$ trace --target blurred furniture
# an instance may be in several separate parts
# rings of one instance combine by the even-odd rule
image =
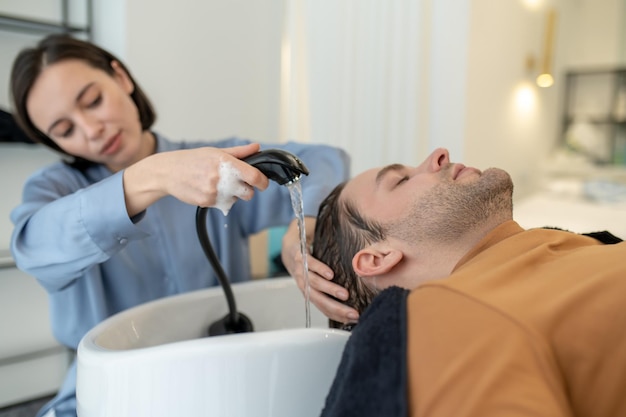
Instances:
[[[57,33],[84,34],[87,38],[91,38],[92,16],[92,0],[85,0],[85,23],[77,25],[72,23],[70,18],[71,12],[71,6],[76,4],[67,0],[61,0],[60,5],[60,19],[54,21],[50,21],[6,14],[4,11],[0,12],[0,30],[6,30],[14,32],[23,32],[31,34],[45,35]]]
[[[607,68],[570,71],[566,73],[566,81],[562,133],[562,138],[567,146],[587,156],[596,163],[607,164],[626,165],[626,68]]]
[[[607,231],[626,241],[626,181],[624,177],[625,173],[615,172],[610,176],[605,173],[604,177],[588,178],[571,178],[551,179],[538,192],[514,202],[514,218],[523,228],[550,227],[555,227],[578,233],[586,233],[602,231]]]
[[[61,346],[53,337],[51,333],[48,312],[48,301],[46,292],[34,279],[16,268],[8,251],[0,251],[0,304],[1,308],[0,321],[0,399],[0,408],[48,395],[57,391],[65,375],[72,356],[69,350]]]
[[[0,408],[48,395],[56,392],[60,386],[70,362],[72,353],[56,341],[51,333],[47,294],[35,278],[17,269],[9,251],[10,237],[13,227],[9,217],[12,209],[20,202],[23,183],[30,174],[43,166],[58,160],[58,156],[44,147],[20,143],[0,143],[0,165],[4,175],[0,176],[0,188],[2,195],[0,202]]]

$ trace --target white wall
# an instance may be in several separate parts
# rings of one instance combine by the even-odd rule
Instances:
[[[468,41],[471,21],[474,12],[471,0],[460,1],[456,0],[432,0],[432,19],[430,33],[430,54],[429,58],[430,74],[428,78],[429,86],[429,101],[423,110],[431,113],[429,125],[428,144],[428,152],[438,147],[445,147],[449,149],[454,159],[458,161],[462,160],[465,146],[465,134],[467,127],[467,110],[464,101],[469,86],[467,74],[468,66],[468,55],[472,52],[471,45]]]
[[[626,0],[581,0],[569,1],[561,1],[561,9],[565,20],[562,22],[567,26],[562,29],[563,37],[559,45],[563,62],[572,68],[583,67],[603,67],[622,66],[626,65]]]
[[[279,91],[280,39],[282,28],[282,2],[273,0],[238,0],[210,2],[195,0],[136,0],[130,1],[114,0],[113,4],[118,16],[98,17],[95,26],[95,40],[103,44],[115,39],[110,45],[127,63],[156,106],[158,115],[156,129],[174,139],[212,139],[236,135],[262,141],[277,141]],[[97,0],[97,8],[108,9],[109,0]]]
[[[465,148],[465,161],[478,167],[499,166],[510,172],[516,185],[515,197],[522,197],[533,191],[538,185],[544,164],[559,140],[565,70],[591,66],[626,65],[626,42],[622,36],[626,22],[626,0],[536,0],[496,2],[489,0],[472,0],[467,80]],[[534,83],[543,50],[546,16],[548,7],[554,7],[557,12],[554,58],[555,85],[546,89],[538,88]],[[535,58],[535,68],[529,71],[526,64],[529,55]]]
[[[415,55],[409,59],[401,55],[397,50],[417,50],[417,34],[409,32],[407,22],[421,22],[421,9],[406,1],[380,2],[375,0],[345,1],[287,0],[286,26],[283,41],[283,75],[281,111],[281,137],[294,136],[308,141],[330,143],[350,149],[354,162],[353,169],[358,172],[363,164],[372,165],[372,159],[384,158],[389,148],[381,138],[389,135],[388,120],[394,117],[397,136],[414,135],[415,119],[406,115],[416,104],[411,89],[419,75],[392,77],[393,70],[404,71],[415,69],[421,58]],[[399,89],[397,84],[404,81],[407,85],[405,89]],[[398,45],[396,49],[388,47],[392,42]],[[413,149],[407,148],[405,152],[412,154]]]
[[[571,67],[626,64],[626,0],[462,0],[389,1],[383,4],[363,1],[298,0],[216,1],[184,0],[94,0],[94,40],[120,56],[128,65],[156,105],[159,118],[155,128],[174,139],[193,138],[211,139],[233,135],[269,142],[290,139],[334,143],[346,148],[354,157],[354,173],[371,166],[397,161],[408,163],[417,162],[436,146],[450,147],[453,158],[481,168],[497,165],[510,171],[516,184],[516,196],[523,196],[536,187],[542,162],[558,142],[564,70]],[[304,90],[305,105],[293,116],[310,123],[305,129],[286,130],[281,99],[281,59],[283,36],[301,33],[303,28],[284,28],[285,19],[295,5],[306,6],[306,32],[312,43],[305,55],[309,91]],[[558,10],[554,62],[556,84],[550,89],[540,89],[533,84],[539,63],[530,72],[526,64],[528,56],[541,59],[547,7],[554,6]],[[58,18],[58,3],[39,0],[2,0],[1,12]],[[1,56],[12,56],[26,43],[35,42],[35,36],[2,32]],[[8,106],[6,83],[0,83],[0,105]],[[84,10],[83,0],[72,0],[79,16]],[[0,66],[0,77],[7,79],[9,64]],[[288,111],[296,111],[296,101],[287,103]]]
[[[414,148],[402,155],[408,161],[420,159],[436,145],[452,148],[454,158],[481,167],[499,165],[511,170],[521,194],[534,185],[535,161],[548,153],[557,138],[562,83],[544,91],[531,86],[526,92],[526,108],[519,110],[519,92],[524,83],[531,83],[534,75],[526,71],[525,62],[528,55],[541,56],[545,1],[535,0],[536,8],[527,7],[524,0],[501,1],[483,0],[422,0],[415,2],[394,0],[384,3],[388,11],[414,3],[417,16],[411,36],[418,40],[392,43],[396,49],[373,59],[385,60],[390,56],[417,55],[417,66],[409,70],[401,59],[378,85],[390,86],[403,70],[418,73],[414,82],[388,88],[412,90],[396,104],[395,119],[386,114],[384,120],[369,123],[397,127],[378,137],[387,149],[397,149],[385,158],[394,158],[405,149],[393,140],[408,133],[416,138]],[[281,41],[286,5],[295,0],[217,1],[183,0],[94,0],[94,40],[124,59],[155,103],[159,116],[156,128],[174,139],[191,138],[214,138],[237,135],[265,141],[277,141],[281,136],[280,109]],[[568,65],[624,62],[626,42],[624,36],[626,0],[552,0],[559,10],[555,65],[558,71]],[[291,139],[336,142],[343,138],[345,130],[330,131],[328,119],[317,120],[314,115],[313,137],[290,133]],[[346,145],[356,156],[355,172],[364,167],[389,162],[380,158],[380,152],[368,149],[356,140]],[[41,0],[3,0],[0,9],[23,8],[27,11],[55,15],[50,2]],[[13,56],[23,42],[34,42],[35,38],[2,32],[1,56]],[[365,2],[320,0],[309,3],[320,9],[329,5],[352,6]],[[379,96],[360,96],[358,106],[376,108]],[[320,32],[340,15],[327,15],[314,22]],[[345,70],[339,63],[333,68],[335,55],[325,63],[325,72]],[[0,105],[8,104],[5,83],[0,83]],[[340,100],[337,89],[324,94],[328,102]],[[0,67],[0,77],[8,79],[8,64]],[[371,71],[362,74],[362,83],[368,83],[366,77],[379,75]],[[311,102],[313,107],[322,108],[324,101]],[[365,32],[376,33],[376,28],[363,27]],[[319,63],[312,62],[310,68],[319,68]],[[72,0],[72,4],[81,4],[83,0]],[[344,57],[347,51],[336,48]],[[378,42],[372,36],[367,42]],[[415,118],[414,125],[406,121]]]
[[[413,40],[402,39],[375,55],[384,25],[402,25],[393,12],[409,2],[397,0],[376,6],[383,18],[397,19],[386,22],[364,16],[364,1],[288,1],[228,2],[113,0],[120,16],[109,16],[99,22],[114,33],[101,38],[102,45],[118,36],[119,51],[156,103],[160,117],[156,128],[175,138],[212,138],[235,134],[267,141],[287,138],[340,144],[354,155],[354,173],[371,166],[398,160],[408,163],[417,162],[436,146],[450,147],[453,158],[483,168],[496,165],[506,168],[514,177],[517,197],[526,195],[536,187],[543,162],[558,140],[563,85],[559,76],[566,67],[597,62],[618,63],[625,45],[618,32],[623,29],[624,0],[571,0],[535,1],[532,8],[526,0],[500,2],[472,0],[465,2],[420,0],[414,21]],[[308,77],[316,78],[303,93],[308,104],[294,116],[309,123],[308,130],[281,132],[280,112],[281,36],[287,5],[307,4],[307,35],[320,37],[307,56]],[[558,9],[555,61],[556,85],[546,90],[533,85],[539,62],[529,71],[525,63],[530,55],[538,62],[543,51],[546,10],[550,4]],[[369,33],[359,51],[369,48],[369,57],[354,59],[352,65],[367,64],[358,73],[345,62],[350,58],[345,29],[356,24],[364,25],[352,34]],[[402,91],[402,86],[413,92],[382,95],[359,89],[359,83]],[[401,74],[407,61],[395,57],[416,54],[415,79]],[[373,67],[371,61],[400,62],[396,67]],[[331,80],[332,73],[355,75]],[[407,146],[406,136],[415,138],[413,146]],[[393,87],[398,78],[411,81]],[[375,120],[377,107],[381,118]]]
[[[93,21],[92,30],[92,39],[102,47],[108,50],[121,59],[126,61],[127,29],[127,10],[126,0],[92,0],[92,6]]]
[[[559,117],[556,101],[558,88],[539,89],[534,82],[539,70],[527,71],[526,60],[530,55],[538,59],[542,53],[545,13],[545,9],[536,10],[526,7],[522,1],[495,2],[490,0],[473,0],[469,42],[467,94],[465,100],[466,115],[465,148],[464,159],[468,164],[482,168],[494,166],[505,168],[512,176],[516,187],[516,195],[524,194],[532,187],[538,162],[551,148],[554,139],[555,125]]]
[[[398,0],[383,2],[376,0],[341,1],[317,0],[289,0],[286,35],[284,39],[283,96],[281,111],[281,136],[289,136],[313,142],[331,143],[349,150],[353,160],[353,172],[357,173],[369,168],[396,162],[414,164],[421,160],[436,146],[446,146],[459,155],[463,146],[466,45],[468,25],[467,17],[469,1],[449,0],[430,1]]]

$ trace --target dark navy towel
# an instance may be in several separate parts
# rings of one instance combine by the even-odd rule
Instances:
[[[367,417],[372,416],[397,417],[406,417],[407,411],[406,321],[406,301],[409,291],[398,287],[389,287],[375,297],[372,303],[362,315],[344,349],[342,358],[322,412],[321,417]]]
[[[607,231],[598,231],[600,232],[583,233],[583,235],[591,237],[599,241],[604,244],[614,244],[621,243],[623,240],[620,238]]]
[[[595,239],[604,244],[614,244],[621,243],[623,240],[620,238],[605,230],[604,231],[600,231],[585,233],[581,233],[581,235],[590,237]],[[572,233],[571,231],[562,228],[550,226],[546,226],[542,229],[556,230],[568,232]]]

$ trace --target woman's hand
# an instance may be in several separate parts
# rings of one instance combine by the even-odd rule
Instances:
[[[313,235],[316,219],[312,217],[306,217],[305,222],[307,241],[306,249],[307,257],[310,301],[327,317],[340,323],[352,323],[358,321],[358,312],[354,309],[345,305],[331,297],[332,296],[344,301],[349,297],[346,289],[332,281],[333,271],[325,264],[310,255],[309,242]],[[283,238],[281,256],[283,264],[289,273],[295,280],[301,291],[305,294],[306,286],[304,271],[304,263],[300,247],[300,234],[296,219],[289,226]]]
[[[137,214],[162,197],[170,195],[188,204],[204,207],[213,207],[220,204],[224,206],[223,196],[218,188],[224,165],[230,166],[229,170],[236,173],[236,187],[232,187],[232,195],[226,195],[228,208],[238,199],[248,200],[252,198],[255,189],[264,190],[269,184],[269,180],[258,169],[240,160],[259,151],[259,144],[254,143],[248,145],[226,148],[203,147],[154,154],[127,168],[124,173],[124,186],[127,210],[130,216]]]

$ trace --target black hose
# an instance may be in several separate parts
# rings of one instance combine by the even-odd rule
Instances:
[[[196,211],[196,228],[199,241],[206,256],[212,266],[225,295],[229,312],[227,316],[219,322],[212,325],[209,329],[209,336],[214,335],[245,332],[252,331],[252,324],[248,318],[244,315],[239,313],[237,310],[235,299],[229,280],[222,267],[220,262],[211,245],[206,226],[206,215],[208,208],[198,207]]]
[[[209,336],[253,331],[253,325],[249,318],[237,311],[235,300],[230,283],[210,243],[206,226],[206,213],[208,208],[198,207],[196,213],[196,227],[199,240],[206,256],[213,268],[225,294],[228,305],[229,313],[226,317],[211,325],[208,330]],[[298,181],[302,174],[308,175],[309,171],[300,159],[287,151],[276,149],[271,149],[256,153],[243,160],[258,169],[271,180],[283,185]]]

